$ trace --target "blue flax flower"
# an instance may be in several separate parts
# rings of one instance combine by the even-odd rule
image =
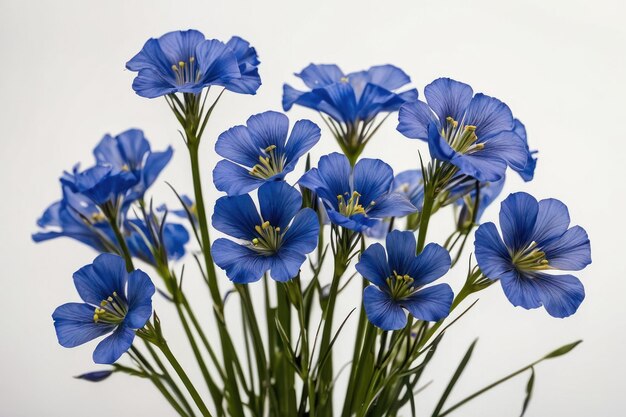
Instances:
[[[364,289],[363,302],[368,319],[376,326],[386,331],[403,329],[407,322],[405,309],[416,319],[427,321],[438,321],[448,316],[453,298],[453,293],[448,284],[440,284],[422,288],[445,274],[450,268],[451,260],[447,251],[435,243],[428,244],[420,254],[416,256],[416,241],[413,232],[395,230],[387,235],[386,242],[387,254],[381,244],[377,243],[371,245],[365,250],[356,266],[357,271],[372,284]]]
[[[576,226],[569,228],[570,220],[567,207],[557,199],[546,199],[538,201],[528,193],[512,193],[501,205],[500,217],[501,239],[494,223],[483,223],[476,232],[475,253],[478,264],[484,275],[493,280],[499,279],[506,296],[513,305],[529,309],[537,308],[543,305],[550,315],[561,318],[574,314],[586,295],[582,283],[573,275],[558,275],[548,274],[543,271],[568,270],[573,271],[582,269],[591,263],[590,244],[587,234],[583,228]]]
[[[394,178],[393,182],[392,189],[397,192],[403,193],[416,208],[421,212],[424,196],[424,184],[422,170],[408,170],[397,174]]]
[[[391,65],[372,66],[369,70],[354,72],[346,74],[336,65],[322,65],[310,64],[297,75],[311,91],[299,91],[288,85],[284,84],[283,107],[286,112],[295,104],[316,110],[327,115],[337,122],[353,125],[360,121],[369,121],[382,112],[390,112],[397,111],[404,102],[417,100],[417,91],[413,89],[400,93],[393,92],[411,82],[410,78],[403,70]]]
[[[425,88],[425,96],[428,104],[420,101],[404,104],[400,110],[398,130],[407,137],[428,141],[431,157],[454,164],[462,174],[471,176],[481,181],[496,181],[504,177],[507,165],[518,172],[526,172],[530,154],[525,139],[520,136],[510,109],[506,104],[495,98],[479,93],[473,96],[473,90],[469,85],[447,78],[441,78],[434,81]]]
[[[243,242],[239,243],[223,238],[217,239],[212,246],[212,252],[216,265],[225,270],[229,279],[236,283],[248,283],[257,281],[269,270],[272,278],[277,281],[288,281],[297,275],[306,255],[317,247],[319,224],[315,211],[307,208],[301,209],[302,197],[297,190],[283,181],[265,183],[258,189],[259,213],[250,195],[223,197],[217,200],[212,220],[213,226],[218,230]]]
[[[329,218],[333,224],[358,232],[363,232],[371,236],[380,236],[382,219],[395,216],[402,216],[415,212],[416,208],[403,193],[392,191],[393,171],[389,165],[378,159],[361,159],[352,169],[346,156],[338,153],[332,153],[321,158],[317,167],[310,170],[299,180],[299,184],[313,191],[321,198]]]
[[[206,40],[203,34],[196,30],[169,32],[157,39],[149,39],[142,48],[126,65],[129,70],[139,72],[133,83],[133,90],[142,97],[153,98],[178,92],[198,94],[207,86],[218,85],[239,93],[254,94],[261,83],[257,69],[259,62],[254,49],[247,42],[240,38],[233,38],[226,44],[218,40]]]
[[[283,113],[268,111],[263,113],[251,116],[247,121],[247,126],[236,126],[226,131],[219,136],[215,147],[217,153],[228,160],[223,160],[218,163],[213,172],[213,178],[216,188],[221,191],[225,191],[229,196],[245,194],[257,188],[265,182],[285,179],[285,175],[294,169],[300,157],[312,148],[320,138],[320,128],[309,120],[300,120],[295,123],[288,140],[289,120]]]
[[[477,193],[476,186],[476,180],[470,181],[465,181],[449,190],[450,195],[449,199],[454,200],[454,205],[460,209],[458,219],[458,226],[464,229],[474,224],[478,223],[484,212],[500,194],[504,186],[505,178],[494,182],[478,182],[478,201],[477,212],[474,214]],[[474,217],[474,222],[471,221]]]
[[[135,330],[143,327],[152,315],[152,296],[156,290],[148,275],[139,270],[128,273],[123,258],[112,254],[100,254],[93,263],[82,268],[73,275],[75,286],[84,303],[69,303],[62,305],[55,310],[52,316],[58,340],[61,345],[69,348],[78,346],[104,335],[109,335],[98,344],[93,354],[93,359],[95,363],[111,364],[117,361],[131,346],[135,336]]]
[[[81,194],[100,207],[108,206],[115,207],[119,207],[123,205],[125,201],[125,196],[138,184],[139,180],[135,174],[129,171],[120,171],[115,169],[109,165],[96,165],[81,172],[78,166],[75,166],[72,173],[64,173],[61,179],[61,183],[69,188],[72,192]]]
[[[142,131],[138,129],[129,129],[114,137],[107,133],[93,151],[98,165],[110,166],[114,173],[130,172],[139,180],[126,197],[127,202],[143,198],[145,192],[155,181],[157,177],[171,159],[173,152],[171,147],[162,152],[152,152],[151,148]]]
[[[44,230],[33,234],[32,239],[37,243],[60,237],[69,237],[85,244],[100,252],[106,252],[114,250],[115,236],[104,214],[90,199],[80,194],[74,193],[67,187],[63,187],[63,198],[49,206],[38,220],[37,225]]]

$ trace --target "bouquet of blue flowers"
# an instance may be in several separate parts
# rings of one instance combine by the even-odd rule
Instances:
[[[164,98],[180,126],[180,132],[189,156],[193,186],[193,199],[171,187],[180,204],[173,210],[145,196],[173,155],[173,148],[155,152],[141,130],[131,129],[114,136],[105,135],[94,149],[95,164],[83,170],[78,164],[60,177],[62,198],[47,208],[37,223],[41,230],[32,236],[36,242],[67,236],[95,249],[99,255],[72,275],[80,300],[59,306],[52,315],[59,344],[70,348],[101,338],[93,353],[93,362],[110,366],[78,376],[97,383],[119,372],[151,382],[179,416],[230,417],[374,417],[424,414],[432,411],[416,409],[415,398],[427,386],[422,377],[446,333],[477,303],[476,295],[498,281],[511,304],[527,309],[543,307],[550,316],[563,318],[574,314],[586,295],[578,277],[560,271],[579,271],[591,263],[589,238],[581,226],[571,226],[567,205],[553,198],[539,200],[523,191],[511,194],[500,203],[499,224],[479,222],[484,211],[503,190],[508,167],[526,181],[533,180],[537,154],[529,146],[525,128],[505,103],[450,78],[438,78],[425,87],[422,100],[405,71],[389,64],[345,74],[337,65],[309,65],[296,75],[305,87],[284,86],[282,108],[288,112],[295,104],[317,111],[325,132],[312,120],[291,121],[284,113],[269,111],[254,115],[212,139],[203,139],[211,114],[225,91],[255,95],[261,84],[257,51],[245,40],[235,36],[226,42],[207,38],[196,30],[170,32],[148,42],[125,66],[137,74],[131,87],[142,98]],[[428,144],[429,155],[413,154],[414,169],[396,174],[385,161],[360,157],[385,120],[397,113],[399,134]],[[430,415],[444,417],[494,387],[524,372],[529,375],[522,416],[532,395],[536,364],[569,353],[580,341],[563,346],[451,405],[448,398],[471,358],[476,342],[470,345]],[[178,361],[152,300],[172,304],[187,340],[196,362]],[[211,169],[214,186],[225,195],[207,205],[202,196],[207,167],[200,163],[201,144],[208,142],[222,159]],[[183,284],[193,279],[205,283],[212,317],[197,316]],[[455,214],[446,240],[438,243],[428,241],[429,225],[434,214],[448,210]],[[342,151],[322,156],[314,167],[308,151],[332,135]],[[468,268],[463,285],[456,295],[445,280],[453,267]],[[346,299],[343,291],[352,280],[362,283],[362,300]],[[353,349],[352,360],[341,368],[333,359],[337,350]],[[335,314],[339,302],[357,305],[345,318]],[[228,318],[227,302],[239,305],[242,315]],[[190,366],[200,371],[203,381],[189,377]],[[356,334],[345,335],[346,322],[353,322]],[[211,240],[210,225],[224,236]],[[473,255],[467,254],[467,241],[473,241]],[[194,258],[192,269],[180,262]]]

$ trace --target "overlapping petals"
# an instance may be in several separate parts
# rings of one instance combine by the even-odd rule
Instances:
[[[450,268],[451,260],[447,251],[437,244],[430,244],[416,257],[416,242],[413,233],[394,230],[386,237],[386,252],[381,244],[375,243],[365,250],[356,266],[357,271],[372,284],[364,290],[363,301],[366,313],[370,322],[384,330],[398,330],[406,326],[407,320],[405,310],[417,319],[427,321],[438,321],[446,317],[449,313],[454,294],[447,284],[440,284],[422,288],[444,275]]]
[[[152,314],[152,296],[156,290],[150,279],[145,273],[139,270],[127,274],[124,260],[119,255],[103,254],[97,257],[93,263],[82,268],[74,274],[74,282],[77,290],[84,303],[67,303],[57,308],[52,315],[59,343],[65,347],[75,347],[105,335],[109,335],[98,344],[93,355],[94,363],[111,364],[117,361],[130,347],[135,336],[135,330],[143,327]]]
[[[575,271],[582,269],[591,263],[590,242],[584,229],[578,226],[569,227],[570,221],[567,207],[557,199],[547,199],[538,201],[527,193],[516,193],[511,195],[502,203],[500,215],[501,238],[494,223],[486,223],[480,226],[476,233],[475,248],[477,261],[483,273],[492,280],[500,279],[505,294],[513,305],[530,309],[542,306],[554,317],[566,317],[576,312],[585,295],[582,283],[573,275],[559,275],[545,273],[557,270]]]
[[[250,195],[226,196],[217,200],[212,220],[213,226],[218,230],[241,241],[237,242],[224,238],[217,239],[213,244],[212,251],[215,263],[225,271],[229,279],[236,283],[248,283],[257,281],[268,271],[274,280],[284,282],[295,277],[306,257],[317,245],[319,226],[318,218],[314,211],[307,208],[301,210],[302,198],[299,191],[282,181],[264,183],[258,190],[259,213]]]
[[[218,162],[212,176],[217,190],[224,191],[230,196],[245,194],[257,188],[262,184],[271,181],[281,180],[294,169],[300,157],[310,150],[318,141],[320,137],[320,128],[309,120],[300,120],[295,123],[289,136],[289,120],[284,114],[270,111],[249,117],[246,126],[236,126],[221,134],[218,138],[215,148],[217,153],[226,159]]]
[[[315,192],[321,199],[331,222],[339,226],[358,232],[362,232],[372,236],[380,236],[380,225],[385,217],[402,216],[415,212],[416,208],[405,195],[392,189],[393,171],[389,165],[380,160],[364,158],[359,161],[352,170],[347,157],[338,153],[332,153],[321,158],[317,168],[311,169],[299,180],[299,184]]]

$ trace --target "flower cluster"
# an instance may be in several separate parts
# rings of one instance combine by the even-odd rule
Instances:
[[[62,198],[47,208],[37,223],[42,230],[31,237],[38,242],[66,236],[89,246],[101,254],[74,274],[74,284],[83,302],[60,305],[52,316],[60,345],[72,348],[103,336],[92,355],[95,362],[114,365],[111,369],[86,373],[78,377],[98,383],[117,371],[148,378],[182,417],[196,415],[188,397],[203,417],[234,415],[333,415],[333,348],[344,325],[334,331],[335,306],[340,302],[359,305],[361,311],[342,415],[395,416],[412,399],[423,367],[427,366],[446,330],[439,327],[464,300],[499,280],[507,300],[528,310],[543,306],[550,316],[562,318],[576,313],[586,294],[579,278],[555,271],[579,271],[591,263],[590,241],[583,227],[570,227],[569,209],[557,199],[539,200],[523,192],[510,194],[501,204],[499,225],[481,221],[507,185],[506,172],[509,167],[527,181],[533,180],[537,161],[523,125],[503,101],[475,91],[467,84],[441,77],[425,87],[423,102],[414,87],[399,91],[411,83],[408,74],[393,65],[374,66],[365,71],[345,73],[336,65],[309,65],[297,75],[308,88],[304,92],[284,84],[282,103],[284,112],[298,105],[318,111],[342,150],[321,156],[313,168],[310,153],[322,137],[322,130],[311,120],[291,122],[285,114],[271,110],[260,113],[218,135],[213,147],[221,159],[213,168],[213,185],[223,194],[212,206],[204,203],[200,142],[212,112],[224,91],[255,95],[261,84],[256,50],[238,36],[224,42],[207,39],[197,30],[171,32],[147,42],[126,66],[137,74],[131,86],[138,95],[148,98],[164,97],[179,124],[189,156],[195,198],[175,193],[183,208],[170,211],[164,204],[155,209],[146,194],[173,156],[172,148],[154,152],[141,130],[131,129],[116,136],[106,135],[94,149],[95,164],[83,170],[78,165],[61,176]],[[135,259],[146,263],[162,280],[159,292],[176,310],[217,412],[213,415],[168,345],[158,316],[152,309],[152,295],[158,290],[147,274],[134,267]],[[430,159],[415,151],[413,168],[396,174],[383,160],[359,157],[386,117],[398,111],[398,131],[407,137],[427,142]],[[192,235],[199,247],[193,252],[202,282],[207,284],[218,331],[208,338],[183,288],[184,267],[178,270],[173,261],[183,260]],[[464,284],[456,294],[442,279],[456,266],[475,227],[474,250]],[[247,366],[231,336],[232,319],[225,305],[231,293],[240,297]],[[449,238],[440,244],[427,241],[432,216],[447,207],[455,212]],[[351,279],[345,277],[351,267],[363,278],[362,299],[338,301]],[[440,413],[456,377],[441,398],[434,415],[446,415],[468,399]],[[263,279],[263,296],[253,302],[248,285]],[[259,326],[255,304],[264,302],[267,325]],[[188,392],[183,394],[162,360],[167,360]],[[205,106],[210,86],[223,88],[213,103]],[[310,334],[316,305],[321,311],[315,335]],[[146,341],[146,354],[134,343],[135,335]],[[570,351],[574,344],[544,357],[548,359]],[[169,213],[188,221],[184,224],[167,221]],[[118,363],[126,352],[133,361],[129,366]],[[219,238],[212,240],[208,213]],[[229,280],[222,280],[216,268],[222,269]],[[466,366],[473,344],[459,369]],[[217,339],[221,358],[212,347]],[[304,172],[297,165],[306,156]],[[300,171],[294,182],[287,176]]]

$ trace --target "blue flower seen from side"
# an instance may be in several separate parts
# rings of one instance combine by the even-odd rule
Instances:
[[[167,256],[167,259],[171,261],[181,259],[185,253],[185,246],[189,241],[190,236],[185,227],[176,223],[166,222],[162,227],[162,233],[160,225],[154,225],[152,229],[156,232],[151,233],[145,221],[140,219],[132,219],[127,222],[126,229],[130,232],[126,238],[126,242],[130,251],[132,256],[140,259],[152,265],[157,265],[152,249],[162,246]],[[162,242],[156,242],[155,239],[162,240]],[[161,233],[160,237],[158,233]]]
[[[114,137],[106,134],[94,150],[97,165],[110,166],[114,173],[130,172],[139,180],[126,197],[127,202],[143,198],[146,190],[153,184],[160,173],[171,159],[173,152],[171,147],[162,152],[152,152],[148,141],[140,129],[129,129]]]
[[[76,288],[84,303],[71,303],[63,304],[55,310],[52,316],[58,340],[61,345],[69,348],[79,346],[96,338],[107,335],[97,346],[93,354],[93,359],[95,363],[111,364],[117,361],[131,346],[135,336],[135,330],[143,327],[152,315],[152,297],[156,289],[147,274],[139,270],[128,273],[123,258],[112,254],[101,254],[90,264],[77,271],[73,277]]]
[[[415,208],[404,194],[392,191],[393,171],[389,165],[380,160],[364,158],[358,161],[353,170],[346,156],[338,153],[332,153],[321,158],[317,168],[311,169],[300,178],[299,184],[315,192],[321,199],[331,222],[344,228],[378,237],[382,220],[387,217],[402,216],[415,212]]]
[[[456,166],[462,174],[471,176],[481,181],[497,181],[504,177],[507,165],[518,172],[526,172],[530,156],[530,152],[525,141],[516,131],[516,123],[509,107],[498,99],[479,93],[475,95],[469,85],[447,78],[441,78],[434,81],[425,88],[425,95],[427,102],[416,101],[403,105],[400,110],[398,130],[407,137],[428,141],[431,157],[448,162]]]
[[[133,83],[133,88],[138,95],[148,98],[153,98],[169,94],[180,93],[199,94],[206,86],[217,85],[239,93],[254,94],[261,83],[257,71],[258,59],[254,50],[241,38],[233,38],[226,44],[218,40],[207,40],[202,33],[196,30],[168,32],[157,39],[149,39],[142,48],[126,65],[129,70],[139,72]]]
[[[397,174],[394,178],[392,188],[395,191],[404,194],[418,211],[421,211],[424,197],[424,182],[422,170],[408,170]]]
[[[119,171],[108,165],[96,165],[81,172],[76,165],[71,173],[64,173],[61,179],[61,183],[70,188],[72,192],[81,194],[88,198],[95,204],[101,207],[106,205],[117,208],[125,204],[125,196],[138,184],[139,179],[136,175],[129,171]]]
[[[310,90],[306,91],[301,91],[285,84],[283,91],[283,107],[286,112],[295,104],[315,110],[327,115],[337,122],[354,125],[360,121],[368,122],[380,113],[397,111],[404,102],[417,100],[417,91],[413,89],[399,93],[394,92],[410,82],[410,78],[403,70],[391,65],[372,66],[370,69],[346,74],[336,65],[321,65],[311,64],[295,75],[300,78]]]
[[[447,251],[439,245],[432,243],[426,246],[422,252],[416,256],[416,241],[413,232],[393,230],[386,238],[386,252],[381,244],[375,243],[365,250],[356,266],[357,271],[372,284],[365,288],[363,296],[363,303],[369,322],[386,331],[403,329],[407,322],[405,308],[415,319],[436,322],[448,316],[453,299],[453,293],[448,284],[438,284],[423,288],[445,274],[450,268],[451,260]]]
[[[543,306],[551,316],[562,318],[574,314],[585,297],[584,287],[577,277],[568,274],[564,275],[550,274],[545,272],[558,270],[573,271],[581,270],[591,263],[590,243],[586,231],[579,226],[569,227],[570,219],[567,207],[560,200],[548,199],[538,201],[530,195],[522,192],[512,194],[504,200],[501,206],[500,217],[501,238],[494,223],[483,223],[476,232],[475,253],[478,264],[484,275],[493,280],[500,280],[505,294],[513,305],[531,309]]]
[[[272,278],[277,281],[284,282],[296,277],[307,255],[317,247],[319,224],[316,212],[308,208],[301,209],[302,197],[298,191],[283,181],[265,183],[258,190],[260,213],[249,195],[229,196],[222,197],[217,200],[211,224],[218,230],[241,241],[240,243],[224,238],[217,239],[212,245],[212,252],[215,263],[226,272],[229,279],[236,283],[248,283],[258,281],[268,269]]]
[[[226,159],[217,163],[212,176],[217,189],[226,192],[229,196],[245,194],[257,188],[262,184],[269,181],[282,180],[286,174],[294,169],[300,157],[310,150],[318,141],[320,137],[320,130],[318,126],[309,120],[300,120],[295,123],[288,139],[289,120],[284,114],[273,111],[269,111],[249,117],[246,126],[236,126],[226,131],[219,136],[215,147],[217,153]]]

